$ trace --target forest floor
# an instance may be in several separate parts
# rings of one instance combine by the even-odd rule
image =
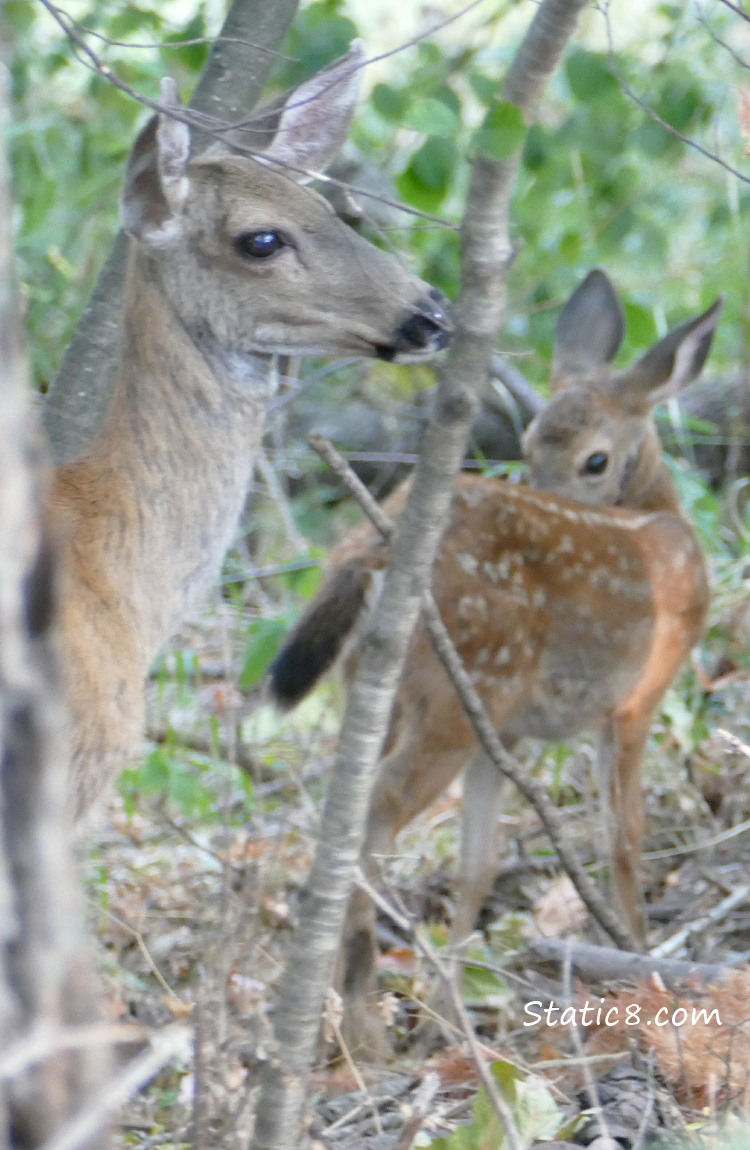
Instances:
[[[732,1127],[750,1102],[750,750],[750,676],[733,654],[744,623],[741,594],[718,597],[709,638],[668,696],[649,743],[645,766],[646,851],[644,866],[650,948],[661,947],[661,959],[738,966],[713,988],[696,980],[674,991],[667,976],[625,981],[606,971],[582,974],[557,957],[534,950],[534,939],[607,944],[562,872],[533,810],[512,796],[502,819],[501,871],[468,952],[463,995],[485,1059],[530,1146],[556,1137],[586,1146],[607,1131],[622,1148],[689,1133],[691,1145],[711,1145],[715,1131]],[[246,1146],[261,1062],[268,1052],[274,989],[316,840],[319,813],[336,736],[341,698],[330,682],[293,714],[283,716],[236,686],[246,653],[248,621],[268,611],[268,601],[223,605],[186,628],[150,685],[150,745],[143,766],[128,773],[100,825],[97,843],[85,861],[90,908],[112,1017],[141,1025],[146,1036],[169,1028],[181,1038],[171,1061],[122,1114],[120,1145]],[[504,1145],[466,1034],[453,1032],[431,1051],[415,1036],[420,1006],[438,977],[414,938],[381,915],[379,977],[395,1050],[389,1066],[319,1064],[314,1073],[310,1117],[313,1146],[375,1150],[435,1145],[470,1150]],[[387,895],[441,952],[454,907],[451,884],[458,844],[460,789],[457,785],[404,832],[385,866]],[[544,782],[564,816],[566,833],[601,884],[606,850],[592,745],[527,746],[518,751],[527,769]],[[569,1026],[549,1006],[568,1009]],[[585,1026],[584,1004],[596,1022]]]

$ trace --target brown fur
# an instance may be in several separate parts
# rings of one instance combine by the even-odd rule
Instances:
[[[608,364],[623,335],[620,306],[606,276],[595,270],[571,298],[558,321],[553,399],[526,432],[525,451],[536,490],[480,476],[460,476],[434,574],[433,591],[449,632],[507,747],[523,736],[560,740],[584,731],[599,731],[609,784],[611,871],[616,900],[635,937],[644,939],[645,925],[638,874],[643,829],[640,760],[655,708],[703,628],[708,601],[705,565],[695,534],[682,515],[649,411],[662,397],[693,380],[703,365],[720,313],[721,304],[667,336],[628,371],[614,374]],[[495,832],[501,801],[501,775],[478,751],[473,729],[421,625],[404,670],[385,753],[372,796],[364,858],[369,874],[376,872],[375,856],[390,853],[396,833],[436,798],[470,760],[464,790],[462,856],[452,940],[456,944],[468,935],[496,873]],[[375,949],[373,906],[361,892],[354,892],[347,916],[339,970],[348,1016],[347,1036],[356,1047],[378,1041],[365,1003],[372,986]],[[334,574],[306,615],[307,636],[317,612],[321,629],[353,615],[335,598],[346,567],[381,569],[388,555],[369,527],[360,527],[331,556]],[[294,632],[280,657],[305,662],[300,633]],[[407,483],[386,502],[385,511],[397,516],[407,496]],[[344,666],[347,678],[353,673],[356,651]]]
[[[60,529],[63,573],[62,625],[67,694],[71,716],[73,806],[82,813],[137,747],[143,719],[142,684],[156,654],[195,600],[215,581],[244,503],[274,379],[271,357],[277,352],[421,358],[444,344],[449,321],[442,297],[392,259],[345,227],[319,195],[301,186],[286,170],[224,152],[191,160],[188,127],[165,114],[149,122],[136,141],[129,164],[123,197],[123,217],[131,238],[118,375],[111,409],[104,428],[85,456],[57,469],[50,505]],[[356,51],[296,91],[281,114],[278,133],[265,155],[280,165],[322,166],[344,139],[353,105],[360,52]],[[267,259],[248,254],[241,237],[274,231],[284,244]],[[175,102],[174,86],[165,81],[164,99]]]

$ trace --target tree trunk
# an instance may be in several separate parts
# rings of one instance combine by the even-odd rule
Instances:
[[[0,356],[3,364],[0,409],[0,1147],[38,1147],[78,1111],[107,1068],[101,1050],[61,1052],[57,1042],[66,1026],[91,1022],[97,1016],[97,996],[88,953],[77,879],[71,856],[65,798],[66,776],[64,721],[54,647],[55,588],[53,551],[42,509],[44,459],[41,434],[31,409],[13,268],[9,174],[4,150],[0,156]],[[18,1055],[23,1042],[44,1032],[50,1038],[44,1053],[25,1060]],[[3,138],[7,129],[7,74],[1,73],[0,114]],[[17,1073],[7,1068],[11,1053],[16,1054]]]
[[[60,462],[80,454],[101,425],[108,408],[114,382],[115,357],[113,353],[119,334],[127,237],[119,233],[64,357],[58,374],[51,387],[44,409],[44,421],[54,460]],[[246,117],[256,102],[296,13],[299,0],[234,0],[220,35],[230,41],[215,44],[189,105],[193,109],[232,123]]]
[[[275,1046],[265,1070],[253,1145],[256,1150],[280,1150],[300,1146],[299,1125],[305,1098],[306,1080],[314,1055],[325,994],[330,978],[353,872],[360,851],[372,782],[385,738],[399,676],[449,509],[453,480],[463,458],[468,433],[489,368],[493,345],[502,319],[507,272],[512,256],[508,220],[511,191],[521,149],[505,162],[492,162],[480,156],[475,163],[462,230],[462,285],[457,307],[457,331],[417,469],[410,499],[400,519],[382,594],[361,649],[357,672],[351,684],[316,855],[279,992],[275,1018]],[[527,125],[587,0],[543,0],[506,78],[500,98],[521,107]]]

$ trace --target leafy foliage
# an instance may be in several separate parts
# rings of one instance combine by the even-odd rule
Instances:
[[[490,1068],[497,1089],[510,1110],[517,1129],[527,1145],[544,1138],[551,1139],[561,1130],[562,1116],[549,1088],[539,1079],[523,1075],[510,1062],[496,1061]],[[482,1085],[474,1101],[471,1124],[457,1128],[449,1137],[432,1140],[431,1146],[440,1150],[503,1150],[509,1144],[500,1118],[492,1103],[486,1088]]]
[[[89,69],[43,7],[18,1],[3,6],[14,49],[10,63],[15,122],[10,143],[17,206],[16,245],[21,281],[27,308],[29,343],[35,380],[44,390],[52,377],[116,232],[122,169],[143,111],[141,104]],[[80,24],[123,46],[90,40],[96,52],[128,85],[152,98],[158,98],[158,79],[169,71],[182,87],[192,87],[204,63],[208,49],[202,44],[170,51],[168,44],[209,35],[204,3],[198,3],[187,20],[169,18],[173,5],[147,7],[105,0],[76,10]],[[142,47],[151,43],[163,43],[163,49]]]
[[[727,10],[712,11],[710,25],[681,5],[644,8],[644,37],[620,49],[617,17],[613,15],[614,56],[601,48],[604,14],[592,14],[586,40],[570,52],[540,118],[526,140],[513,221],[521,250],[512,273],[507,346],[536,356],[528,371],[538,381],[545,377],[544,359],[550,352],[554,309],[588,266],[604,264],[623,290],[629,322],[627,354],[644,347],[675,317],[705,304],[721,289],[730,295],[718,353],[739,360],[742,350],[747,296],[744,242],[749,194],[744,185],[686,145],[663,124],[741,164],[734,86],[743,80],[743,70],[722,44],[733,18]],[[11,0],[3,10],[13,38],[12,79],[17,118],[12,143],[18,204],[17,240],[37,382],[47,385],[114,233],[122,165],[142,110],[136,101],[84,67],[45,10]],[[515,5],[504,4],[472,24],[454,25],[377,65],[371,95],[355,126],[355,141],[389,173],[406,204],[457,224],[466,186],[468,157],[477,152],[500,159],[518,147],[523,129],[517,109],[499,99],[499,87],[519,22]],[[107,0],[79,8],[80,23],[120,44],[91,41],[103,60],[136,89],[155,97],[158,77],[168,70],[189,90],[206,58],[205,44],[171,49],[167,45],[213,32],[205,2],[157,8]],[[288,87],[344,51],[365,15],[353,0],[319,0],[302,6],[274,78],[275,87]],[[424,274],[453,294],[458,286],[458,237],[453,228],[415,226],[410,239]],[[129,47],[161,42],[162,48]]]

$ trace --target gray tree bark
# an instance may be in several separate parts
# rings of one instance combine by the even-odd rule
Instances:
[[[41,432],[31,410],[12,257],[10,180],[4,149],[0,149],[0,357],[4,366],[0,387],[0,1147],[36,1147],[46,1140],[80,1109],[107,1068],[106,1050],[63,1052],[56,1041],[68,1026],[92,1022],[97,1016],[97,989],[90,964],[77,881],[69,847],[70,829],[65,812],[66,765],[63,710],[54,648],[55,588],[53,550],[42,508],[44,461]],[[17,1056],[24,1041],[44,1033],[50,1038],[46,1049],[25,1061]],[[7,72],[0,66],[0,134],[4,140],[8,124]],[[11,1053],[16,1053],[17,1073],[7,1070]]]
[[[115,349],[118,343],[127,237],[119,233],[51,387],[44,410],[44,422],[55,463],[80,455],[101,425],[108,408],[114,382]],[[232,123],[244,118],[257,101],[296,12],[300,0],[235,0],[228,14],[219,39],[213,49],[189,105],[192,109]]]
[[[467,437],[488,372],[492,350],[503,316],[507,271],[513,255],[508,229],[511,192],[521,150],[507,160],[495,163],[480,156],[475,162],[462,229],[462,284],[456,310],[457,330],[416,471],[410,499],[401,517],[381,598],[362,646],[356,675],[350,686],[334,769],[320,831],[320,840],[286,967],[279,988],[275,1019],[275,1046],[264,1072],[253,1145],[254,1150],[285,1150],[298,1147],[307,1076],[314,1056],[325,993],[329,983],[346,904],[361,845],[372,783],[384,741],[398,680],[448,512],[453,482],[464,454]],[[520,107],[528,124],[588,0],[543,0],[504,82],[500,98]]]

